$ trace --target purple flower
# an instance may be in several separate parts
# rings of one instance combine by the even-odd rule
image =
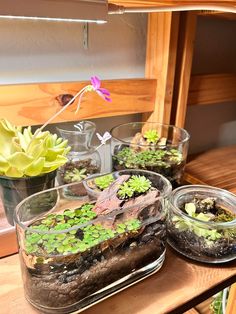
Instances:
[[[91,79],[91,84],[94,90],[95,91],[97,92],[99,96],[103,98],[105,100],[111,102],[110,93],[107,89],[103,88],[101,88],[101,83],[100,79],[96,76],[92,76]]]

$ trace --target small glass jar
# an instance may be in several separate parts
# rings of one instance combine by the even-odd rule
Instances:
[[[101,158],[98,152],[95,147],[91,146],[91,140],[96,129],[96,125],[90,121],[81,121],[76,125],[78,128],[72,125],[68,125],[66,129],[58,128],[57,129],[59,132],[61,137],[68,140],[68,145],[71,146],[71,151],[67,154],[68,160],[66,164],[59,168],[57,178],[58,183],[62,185],[75,182],[79,182],[91,175],[96,173],[100,173],[101,169]],[[71,197],[78,192],[71,190]],[[69,188],[68,191],[69,194]]]
[[[133,122],[116,126],[111,131],[112,138],[111,143],[112,166],[113,170],[132,169],[142,169],[162,174],[171,182],[173,187],[180,186],[183,175],[188,151],[189,136],[188,132],[184,129],[176,127],[175,126],[152,122]],[[148,138],[144,138],[149,133]]]
[[[127,170],[110,173],[116,181],[114,185],[103,191],[103,197],[99,196],[96,200],[90,198],[89,193],[83,198],[68,198],[65,190],[69,185],[61,186],[35,194],[22,201],[17,207],[15,213],[15,221],[19,245],[19,254],[26,298],[35,307],[44,313],[68,313],[80,311],[135,283],[158,271],[164,262],[166,242],[166,217],[167,213],[166,200],[169,196],[171,191],[171,185],[167,179],[160,175],[152,172],[135,170]],[[152,187],[147,193],[136,195],[131,199],[127,201],[117,198],[116,189],[132,175],[143,176],[151,181]],[[83,182],[71,184],[72,185],[83,186]]]
[[[191,204],[195,198],[195,200],[206,202],[211,202],[214,200],[214,207],[220,208],[227,212],[236,217],[236,196],[228,191],[215,187],[199,185],[188,185],[177,188],[172,192],[169,203],[169,209],[167,226],[168,232],[168,243],[177,251],[187,257],[197,261],[209,263],[218,263],[227,262],[236,259],[236,219],[226,222],[211,221],[209,218],[213,216],[211,213],[197,215],[198,218],[183,211],[185,204]],[[203,221],[203,217],[207,221]]]

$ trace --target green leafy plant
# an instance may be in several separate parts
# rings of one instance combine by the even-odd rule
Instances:
[[[105,189],[114,181],[114,177],[110,174],[102,176],[101,176],[94,179],[94,181],[96,185],[100,190],[104,190]]]
[[[133,176],[121,185],[117,193],[120,198],[123,199],[124,199],[139,195],[148,191],[151,187],[151,181],[144,176],[140,176],[134,175]]]
[[[75,168],[72,170],[67,170],[65,173],[65,174],[64,178],[65,182],[69,183],[74,182],[79,182],[83,180],[87,176],[86,171],[87,173],[86,169],[79,169]]]
[[[147,130],[144,134],[144,138],[148,141],[147,142],[151,144],[155,144],[157,143],[159,139],[159,135],[157,131],[154,129],[149,129],[151,130]]]
[[[184,219],[177,217],[179,216],[174,216],[171,220],[175,223],[175,227],[181,231],[185,231],[189,230],[194,232],[197,236],[206,238],[206,239],[214,241],[222,237],[222,235],[218,230],[213,228],[211,229],[202,227],[201,224],[196,223],[189,220]],[[189,216],[197,219],[204,222],[207,222],[211,220],[211,217],[207,214],[202,212],[198,213],[196,213],[196,205],[193,203],[186,203],[184,208],[186,212]]]
[[[24,129],[13,125],[8,121],[2,118],[0,121],[0,175],[12,177],[16,177],[35,176],[50,172],[56,169],[65,163],[67,160],[66,156],[70,149],[67,145],[67,141],[57,137],[56,133],[52,135],[49,131],[39,132],[34,136],[30,127]]]
[[[90,224],[84,227],[80,227],[80,225],[91,221],[96,218],[96,214],[93,210],[94,205],[90,204],[85,204],[74,210],[67,209],[61,214],[49,214],[35,225],[31,226],[31,230],[26,231],[25,249],[27,254],[34,254],[39,255],[50,254],[54,255],[61,254],[65,255],[73,253],[83,252],[100,243],[111,239],[124,233],[137,232],[141,225],[141,222],[137,219],[130,219],[122,223],[117,224],[114,228],[109,228],[105,227],[98,222]],[[64,230],[72,228],[77,226],[79,227],[72,230],[63,232]],[[54,233],[56,231],[60,232],[62,233]],[[38,230],[42,233],[37,233]]]
[[[173,164],[177,164],[177,165],[181,163],[183,159],[182,153],[175,149],[169,149],[171,150],[166,149],[148,150],[137,152],[131,148],[126,147],[121,150],[115,155],[113,156],[113,160],[118,162],[119,165],[123,165],[127,168],[138,169],[145,169],[149,167],[154,167],[169,168]]]

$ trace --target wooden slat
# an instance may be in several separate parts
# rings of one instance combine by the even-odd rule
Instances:
[[[153,113],[151,115],[145,114],[143,120],[165,123],[169,123],[170,117],[173,91],[175,68],[176,63],[177,43],[179,19],[179,13],[153,13],[149,15],[147,40],[146,61],[146,77],[149,78],[157,79],[157,86],[155,98],[155,104]]]
[[[23,125],[36,125],[44,123],[51,116],[61,109],[56,97],[61,94],[74,94],[90,82],[72,82],[70,83],[59,83],[37,84],[0,86],[0,118],[4,117],[8,119],[13,123]],[[154,107],[154,100],[156,88],[156,80],[148,79],[129,79],[123,80],[102,81],[102,86],[111,92],[112,102],[110,103],[106,102],[94,93],[88,93],[84,96],[79,113],[75,116],[74,112],[76,107],[74,104],[53,121],[53,123],[91,118],[105,117],[119,115],[148,112],[152,111]]]
[[[167,250],[167,255],[163,266],[160,271],[139,283],[86,310],[83,314],[146,314],[183,313],[200,302],[233,282],[236,277],[236,264],[232,263],[227,265],[211,265],[195,263],[181,257],[172,251]],[[20,266],[18,256],[14,255],[0,260],[0,283],[0,294],[1,314],[8,314],[25,313],[29,314],[38,313],[27,302],[24,297],[22,280],[20,272]]]
[[[234,0],[108,0],[109,3],[113,3],[127,7],[156,7],[170,9],[174,9],[178,8],[179,10],[180,11],[187,6],[188,10],[194,10],[199,9],[197,10],[205,9],[227,11],[236,12],[236,1]]]
[[[230,288],[228,300],[226,310],[226,314],[231,314],[236,313],[236,283],[234,283]]]
[[[236,74],[225,74],[198,75],[196,75],[191,77],[189,92],[188,101],[188,105],[197,105],[214,104],[223,102],[232,101],[236,100]]]
[[[181,15],[180,25],[179,40],[178,52],[177,59],[177,64],[175,82],[175,89],[174,93],[173,102],[174,112],[175,116],[174,124],[179,127],[184,127],[185,118],[186,114],[187,103],[189,88],[192,65],[193,52],[194,48],[194,42],[196,30],[197,16],[196,12],[182,12]]]
[[[211,150],[201,154],[196,157],[186,165],[185,180],[193,184],[205,184],[215,186],[221,188],[226,189],[236,194],[236,164],[235,160],[236,152],[236,146],[228,146],[230,147],[225,147]]]
[[[236,20],[236,14],[232,13],[229,13],[217,11],[211,11],[205,10],[203,11],[199,11],[198,14],[200,16],[204,16],[208,17],[224,19],[229,20],[231,21]]]

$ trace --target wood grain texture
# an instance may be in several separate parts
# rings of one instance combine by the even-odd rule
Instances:
[[[177,48],[178,31],[179,19],[179,13],[153,13],[149,14],[147,38],[146,61],[146,72],[145,74],[146,78],[157,79],[157,84],[154,107],[154,111],[150,115],[146,113],[143,117],[144,121],[154,122],[169,123],[171,110],[175,71]]]
[[[188,100],[188,105],[203,105],[214,104],[223,102],[232,101],[236,100],[236,74],[231,74],[219,74],[199,75],[195,75],[191,77]]]
[[[206,10],[198,12],[199,17],[200,16],[204,16],[208,17],[224,19],[232,21],[236,19],[236,14],[232,13],[229,13],[217,11],[209,11]]]
[[[236,283],[234,283],[230,288],[227,304],[226,310],[226,314],[231,314],[236,313]]]
[[[68,121],[73,121],[82,119],[104,117],[119,115],[148,112],[152,111],[154,107],[154,103],[156,87],[156,80],[140,79],[128,79],[122,80],[103,81],[102,86],[111,92],[112,102],[110,103],[106,102],[95,93],[86,93],[82,101],[79,113],[75,116],[76,101],[58,117],[52,123]],[[0,86],[0,117],[9,119],[13,123],[20,125],[36,125],[44,123],[51,116],[62,108],[56,98],[60,94],[74,94],[90,82],[72,82],[70,83],[58,83],[19,85]]]
[[[181,9],[186,8],[193,10],[196,9],[200,10],[203,9],[208,9],[213,10],[217,8],[217,10],[226,11],[236,12],[236,1],[234,0],[108,0],[109,3],[112,3],[125,6],[126,7],[156,7],[170,9],[179,9],[181,12]]]
[[[15,228],[8,223],[6,218],[2,204],[1,199],[0,200],[0,258],[6,256],[16,253],[18,250],[16,235]]]
[[[187,106],[187,102],[189,90],[190,79],[192,66],[192,62],[194,47],[195,34],[196,32],[197,16],[196,12],[182,12],[180,16],[180,27],[178,43],[177,68],[176,66],[175,86],[174,89],[173,105],[175,116],[174,124],[179,127],[184,127]]]
[[[228,190],[236,194],[236,164],[235,160],[236,152],[236,146],[231,146],[227,147],[219,148],[211,150],[204,153],[200,154],[192,160],[186,165],[185,174],[185,180],[193,184],[205,184],[214,186]]]
[[[83,312],[85,314],[128,314],[145,314],[156,313],[160,314],[167,313],[183,313],[197,303],[201,302],[205,298],[226,286],[234,281],[236,277],[236,264],[210,266],[202,264],[197,264],[182,258],[173,252],[168,250],[165,263],[160,271],[141,282],[121,292]],[[33,314],[37,313],[27,302],[24,297],[19,264],[18,255],[0,259],[0,266],[1,270],[0,277],[1,284],[0,291],[1,314],[11,314],[22,313]]]

